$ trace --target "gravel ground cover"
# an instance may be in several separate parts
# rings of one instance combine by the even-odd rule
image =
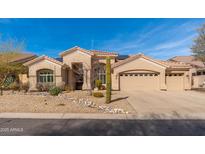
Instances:
[[[89,95],[87,91],[76,91],[68,93],[63,93],[58,96],[52,96],[45,92],[29,92],[31,93],[16,92],[12,93],[11,91],[5,91],[3,96],[0,96],[0,112],[21,112],[44,113],[112,113],[110,114],[117,113],[122,113],[126,114],[131,113],[135,113],[135,111],[132,106],[128,103],[127,99],[120,96],[122,95],[118,92],[114,92],[112,93],[112,97],[113,101],[109,104],[105,104],[105,97],[101,98],[96,98],[92,96]]]

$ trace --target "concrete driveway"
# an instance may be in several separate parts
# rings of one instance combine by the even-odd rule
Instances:
[[[192,114],[197,115],[205,115],[205,93],[203,93],[195,91],[131,91],[129,92],[122,92],[123,95],[128,96],[128,101],[133,107],[136,111],[138,115],[144,115],[144,116],[153,114],[154,115],[161,115],[165,114],[165,115],[169,114],[178,116],[183,115],[188,115]]]

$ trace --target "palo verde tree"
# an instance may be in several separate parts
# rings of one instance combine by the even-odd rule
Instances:
[[[193,48],[191,48],[194,55],[197,58],[203,61],[204,63],[205,61],[205,24],[203,24],[201,28],[198,29],[198,35],[196,39],[195,38],[194,43],[192,47]]]
[[[106,61],[106,103],[110,103],[111,101],[111,62],[109,61],[111,61],[109,56],[108,58],[107,56]]]
[[[13,75],[25,72],[26,70],[26,68],[20,64],[13,64],[10,62],[14,57],[18,56],[22,52],[24,48],[24,44],[23,42],[19,42],[16,40],[14,40],[10,39],[5,41],[0,41],[0,88],[1,92],[0,93],[2,96],[3,92],[3,88],[7,85],[8,85],[7,83],[11,81],[11,80],[6,79],[12,74]]]

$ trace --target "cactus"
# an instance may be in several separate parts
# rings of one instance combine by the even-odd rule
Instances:
[[[110,57],[107,57],[106,60],[106,103],[110,103],[111,101],[111,68]]]

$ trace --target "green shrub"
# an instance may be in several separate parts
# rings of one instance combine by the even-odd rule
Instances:
[[[104,97],[104,96],[102,92],[93,92],[93,96],[96,97]]]
[[[60,87],[53,86],[55,87],[51,87],[49,90],[50,95],[54,96],[58,96],[62,91]]]
[[[102,85],[102,81],[100,80],[95,80],[95,85],[98,89],[99,91],[101,89]]]
[[[12,76],[8,76],[5,80],[3,84],[3,85],[5,88],[9,88],[9,84],[10,85],[15,82],[14,77]]]

